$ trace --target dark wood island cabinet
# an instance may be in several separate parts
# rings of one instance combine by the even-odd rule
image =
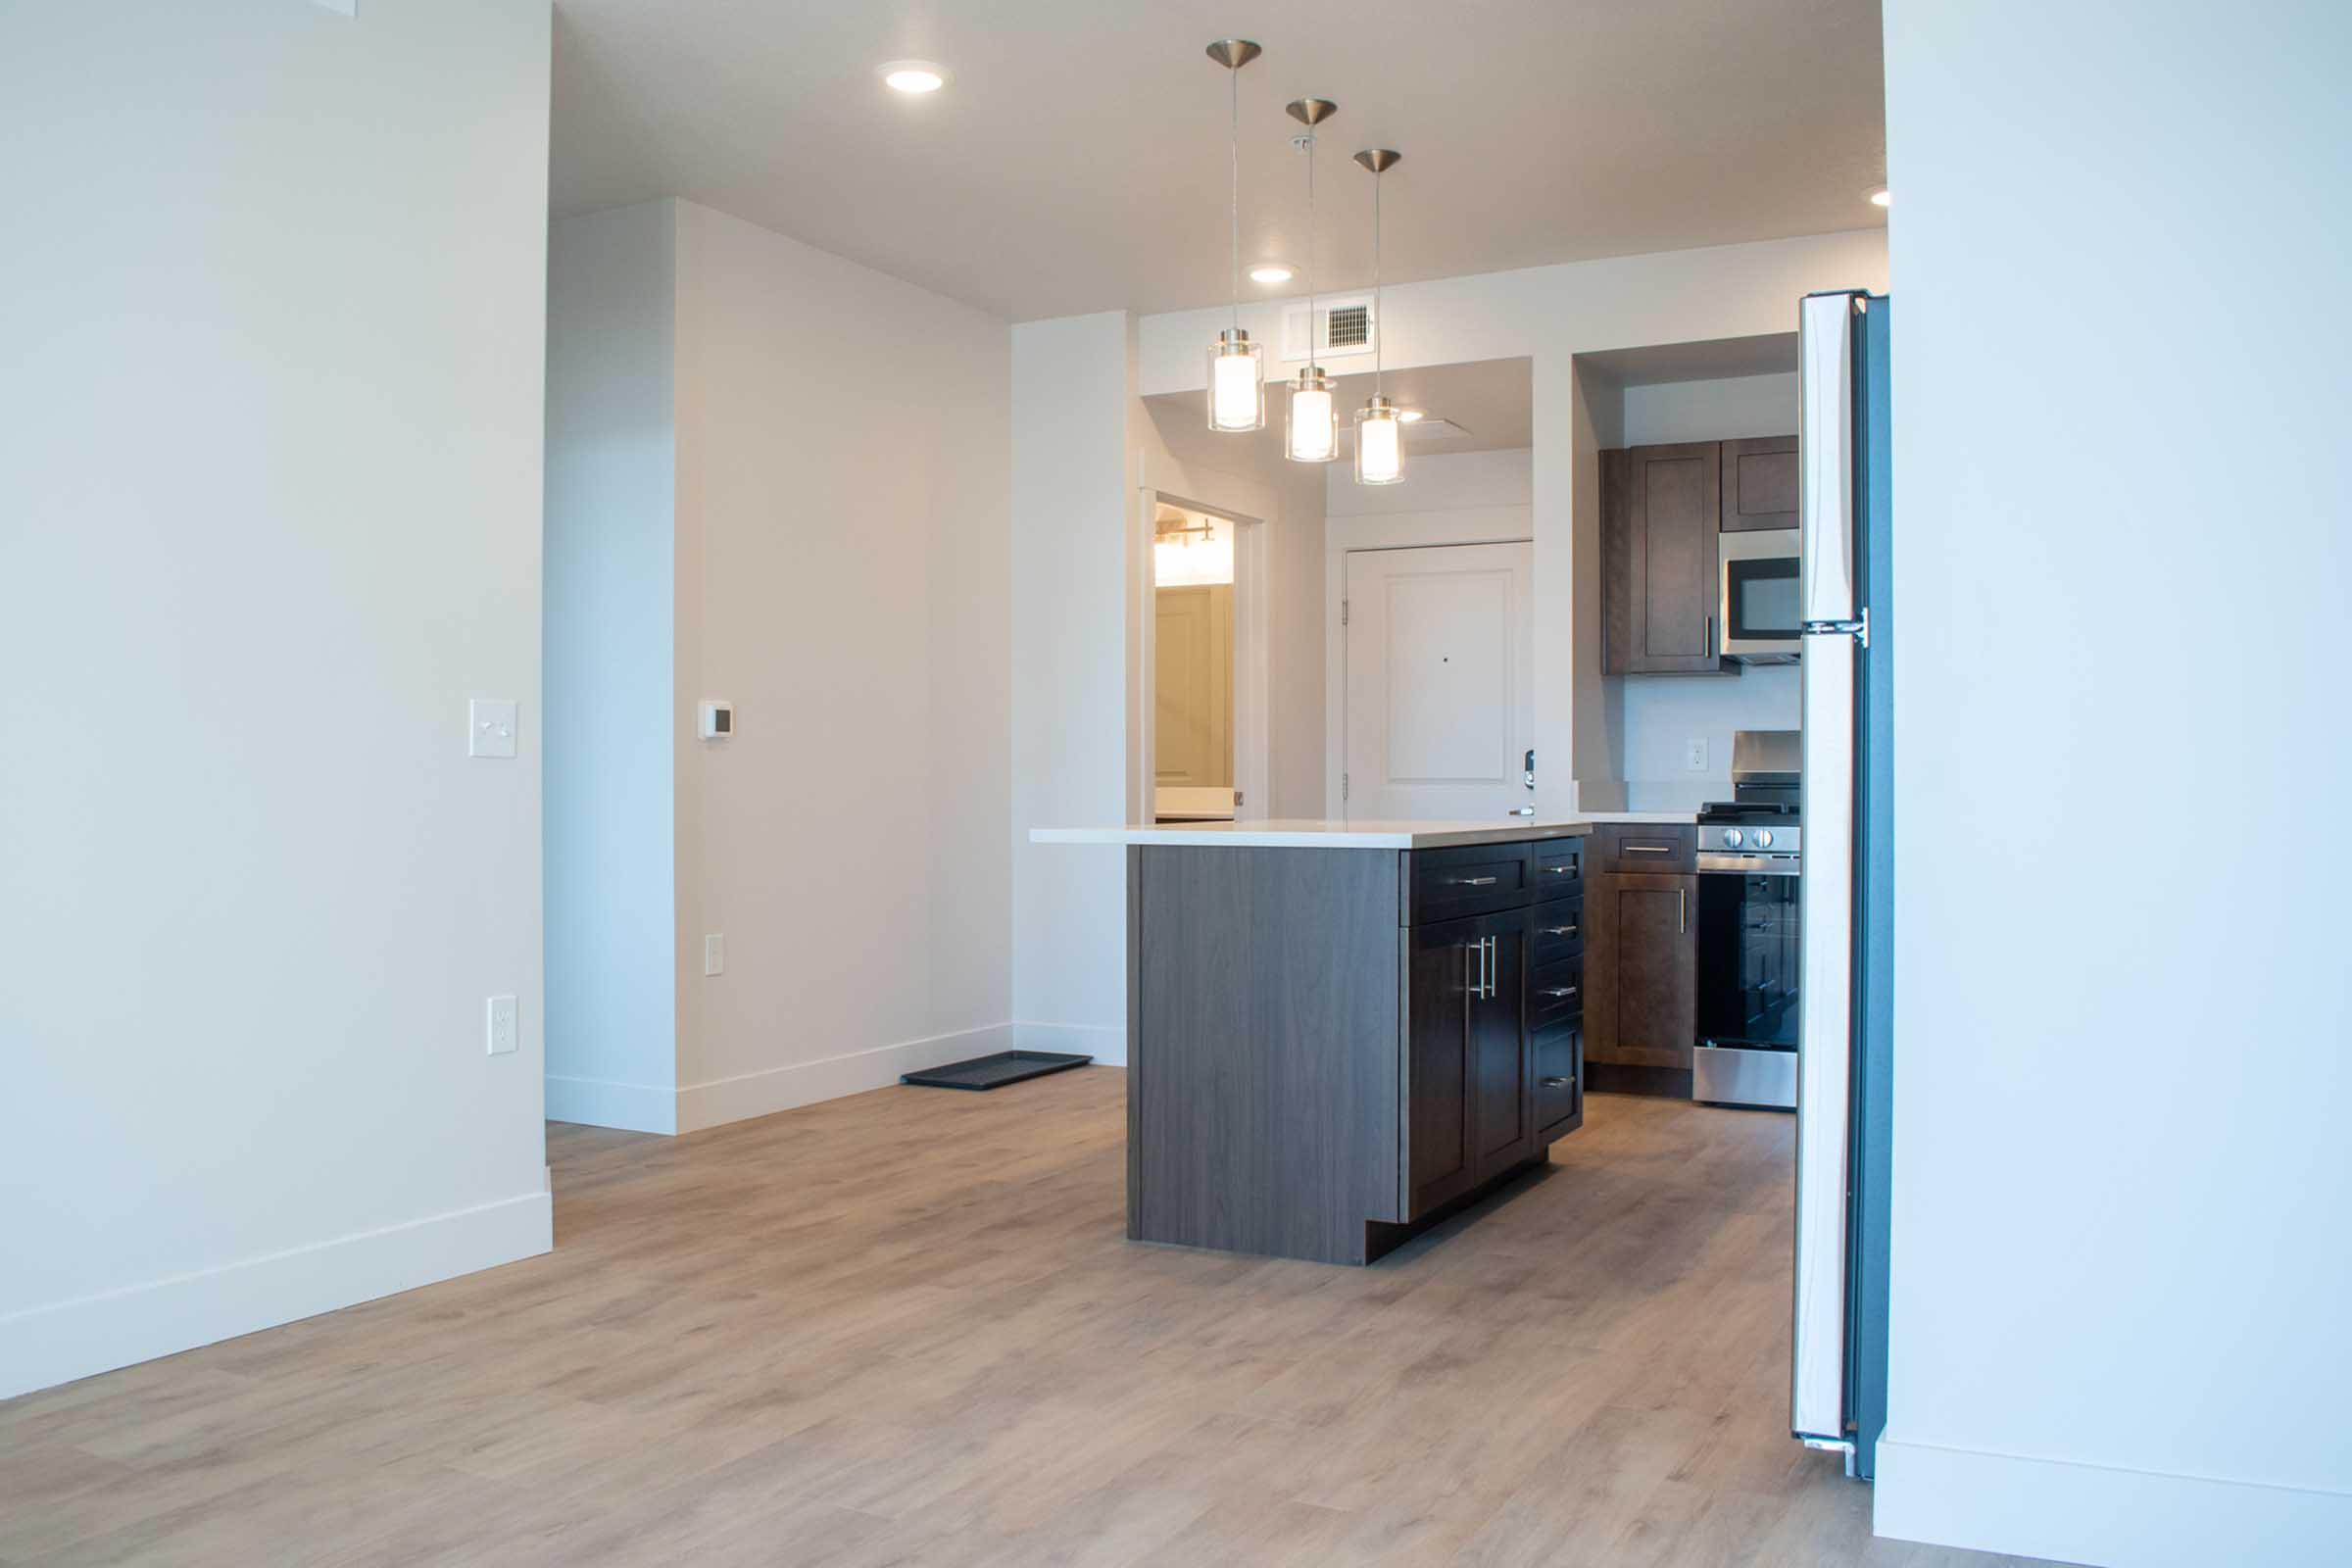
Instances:
[[[1526,1168],[1582,1122],[1586,861],[1582,826],[1516,841],[1408,850],[1139,844],[1129,847],[1129,1235],[1139,1240],[1363,1264]]]

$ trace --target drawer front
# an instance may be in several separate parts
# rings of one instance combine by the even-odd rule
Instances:
[[[1695,873],[1697,828],[1693,825],[1649,827],[1613,823],[1604,830],[1592,869],[1606,872],[1667,874]]]
[[[1403,879],[1406,923],[1414,925],[1520,906],[1529,901],[1532,858],[1526,842],[1439,850],[1406,852],[1406,873]]]
[[[1581,839],[1537,842],[1534,846],[1535,864],[1532,872],[1536,899],[1545,902],[1579,896],[1584,890],[1585,845]]]
[[[1528,1010],[1531,1030],[1540,1031],[1582,1017],[1584,1005],[1584,959],[1580,956],[1539,966],[1529,982]]]
[[[1532,963],[1539,968],[1571,957],[1581,956],[1586,950],[1586,900],[1579,897],[1541,906],[1535,913]]]
[[[1541,1142],[1552,1142],[1581,1109],[1583,1086],[1583,1041],[1581,1027],[1571,1025],[1548,1030],[1535,1037],[1533,1054],[1536,1117]]]

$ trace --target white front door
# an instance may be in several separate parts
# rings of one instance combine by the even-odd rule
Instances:
[[[1524,781],[1525,756],[1533,743],[1532,542],[1348,552],[1347,559],[1345,812],[1348,819],[1501,819],[1534,800]]]

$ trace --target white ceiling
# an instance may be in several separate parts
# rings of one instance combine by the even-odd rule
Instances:
[[[553,181],[558,216],[675,194],[711,206],[1015,320],[1122,308],[1148,313],[1213,304],[1228,292],[1227,74],[1201,53],[1208,40],[1239,32],[1266,49],[1242,74],[1243,260],[1304,261],[1303,171],[1283,103],[1309,94],[1339,102],[1318,158],[1325,287],[1368,283],[1371,177],[1348,160],[1357,147],[1391,145],[1405,159],[1386,179],[1386,274],[1394,281],[1869,226],[1884,219],[1861,195],[1884,175],[1882,66],[1878,0],[557,0]],[[956,79],[940,94],[911,99],[881,87],[873,68],[901,56],[945,62]]]
[[[1526,357],[1386,371],[1381,388],[1396,404],[1458,426],[1458,433],[1427,423],[1405,426],[1406,455],[1524,449],[1533,443],[1533,362]],[[1178,461],[1222,471],[1276,476],[1283,466],[1286,406],[1279,381],[1270,377],[1267,386],[1267,424],[1250,435],[1207,429],[1202,392],[1156,394],[1143,400],[1161,438]],[[1334,377],[1344,459],[1352,458],[1352,414],[1372,395],[1374,378],[1370,371]]]

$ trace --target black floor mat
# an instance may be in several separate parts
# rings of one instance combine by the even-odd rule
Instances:
[[[1022,1051],[1007,1051],[902,1075],[903,1084],[979,1091],[985,1091],[1088,1064],[1093,1060],[1092,1055]]]

